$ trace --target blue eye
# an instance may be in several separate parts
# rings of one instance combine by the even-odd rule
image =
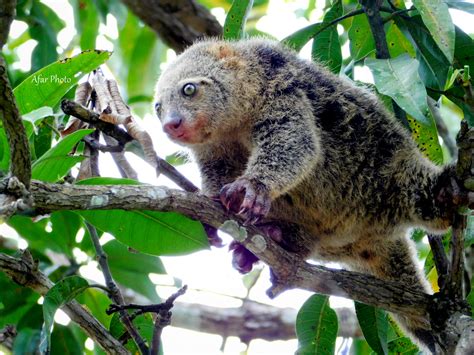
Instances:
[[[183,95],[190,97],[194,95],[195,94],[197,89],[195,84],[189,83],[188,83],[183,86],[182,91]]]

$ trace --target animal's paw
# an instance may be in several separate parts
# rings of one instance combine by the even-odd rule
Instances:
[[[218,236],[217,229],[207,224],[203,223],[203,226],[206,232],[210,246],[219,247],[223,247],[224,245],[221,238]]]
[[[221,201],[227,210],[243,215],[246,219],[245,224],[254,224],[267,215],[270,209],[271,201],[267,187],[262,183],[255,179],[250,179],[242,177],[231,183],[226,185],[221,189],[220,196]]]
[[[251,271],[254,264],[260,260],[241,244],[233,240],[229,246],[229,250],[233,251],[232,259],[232,263],[233,267],[239,271],[240,273],[245,274]]]

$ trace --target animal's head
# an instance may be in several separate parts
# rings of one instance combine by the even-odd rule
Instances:
[[[228,42],[207,41],[195,44],[180,55],[162,74],[156,86],[155,109],[165,131],[172,140],[180,144],[189,145],[204,143],[212,140],[227,130],[232,130],[239,126],[239,116],[243,112],[241,92],[245,84],[241,82],[241,73],[245,63]]]

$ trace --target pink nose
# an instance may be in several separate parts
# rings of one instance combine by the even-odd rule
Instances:
[[[183,119],[180,117],[173,117],[164,124],[163,129],[166,133],[174,137],[179,136],[183,133],[184,133]]]

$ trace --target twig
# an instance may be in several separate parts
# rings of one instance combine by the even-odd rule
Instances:
[[[97,260],[100,266],[105,279],[106,285],[109,291],[109,296],[117,305],[124,305],[124,300],[120,290],[113,279],[107,260],[107,256],[100,244],[99,238],[95,227],[86,222],[86,226],[88,230],[95,249]],[[149,350],[145,342],[134,326],[129,315],[125,310],[120,310],[120,319],[140,350],[142,354],[148,354]]]
[[[119,127],[109,123],[101,121],[98,114],[75,102],[67,99],[64,99],[61,103],[61,108],[64,113],[78,118],[83,121],[91,124],[99,130],[116,139],[119,143],[124,145],[129,142],[133,140],[133,139],[129,134]]]
[[[452,158],[456,157],[457,153],[457,149],[456,142],[450,134],[447,126],[442,117],[439,109],[436,104],[435,100],[428,96],[428,105],[432,113],[435,120],[437,129],[439,134],[442,138],[444,143],[448,149],[449,152]]]
[[[0,270],[4,272],[8,277],[18,284],[32,289],[39,294],[44,296],[54,284],[39,270],[31,255],[28,251],[24,251],[21,257],[17,258],[1,253],[0,254]],[[62,307],[66,314],[84,330],[86,334],[106,352],[116,354],[130,354],[119,341],[112,336],[104,326],[83,307],[75,301],[71,301]]]
[[[363,10],[367,17],[375,43],[376,51],[376,58],[381,59],[390,59],[390,54],[387,43],[383,19],[380,13],[380,7],[384,0],[359,0]],[[405,111],[401,109],[397,103],[392,99],[392,104],[394,113],[397,118],[405,127],[409,128],[409,124],[406,115]]]
[[[440,236],[434,235],[428,235],[429,244],[432,251],[434,261],[438,276],[438,285],[440,290],[444,291],[447,285],[447,280],[449,272],[449,266],[448,261],[441,238]]]

